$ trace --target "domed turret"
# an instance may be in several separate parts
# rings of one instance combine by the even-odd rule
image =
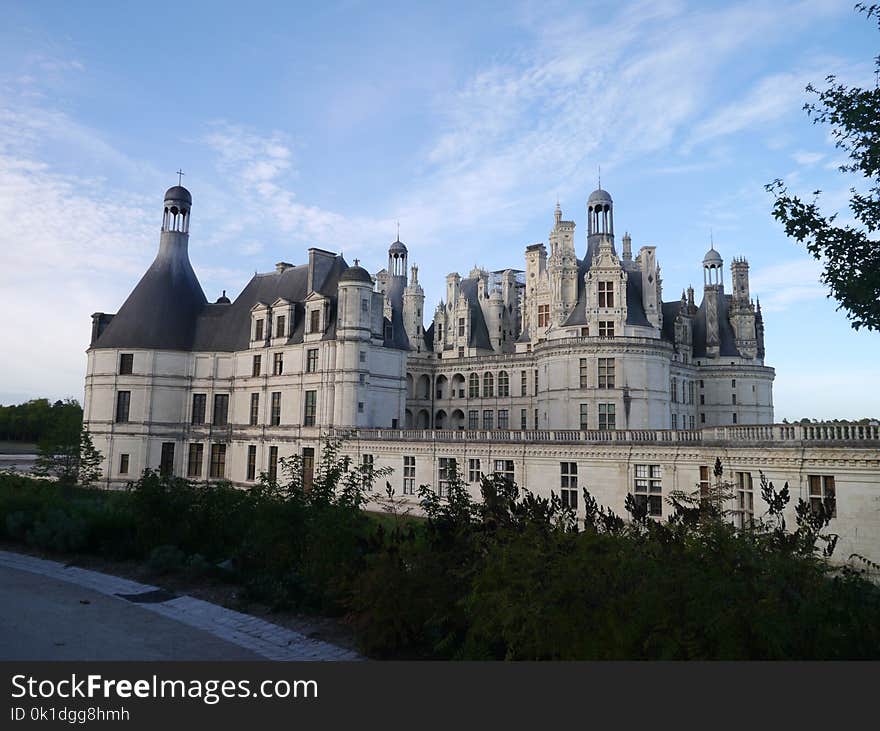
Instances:
[[[188,233],[190,216],[190,211],[192,204],[192,197],[189,191],[183,187],[179,185],[169,188],[166,192],[164,198],[164,211],[162,231],[173,231],[183,233]]]
[[[398,233],[398,238],[390,246],[388,252],[388,264],[387,271],[394,277],[402,277],[406,278],[407,272],[407,264],[408,250],[404,243],[400,241]]]
[[[369,272],[358,264],[358,260],[355,260],[354,266],[349,267],[340,275],[339,282],[361,282],[372,285],[373,281]]]
[[[717,285],[722,284],[723,268],[723,261],[718,251],[714,250],[714,243],[703,258],[704,278],[704,285]]]

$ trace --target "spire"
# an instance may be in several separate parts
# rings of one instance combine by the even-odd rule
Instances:
[[[560,204],[558,198],[557,200],[555,210],[555,220],[556,224],[560,223],[562,216],[562,212]]]

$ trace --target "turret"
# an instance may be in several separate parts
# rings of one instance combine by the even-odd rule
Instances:
[[[749,298],[749,265],[745,258],[734,258],[731,264],[731,282],[732,292],[730,312],[730,318],[736,339],[736,347],[743,357],[754,358],[757,354],[757,342],[755,313],[754,308]]]
[[[711,358],[718,358],[720,351],[719,316],[719,300],[723,295],[723,260],[712,244],[703,261],[704,279],[704,291],[706,338],[706,355]]]
[[[609,193],[600,187],[591,193],[587,202],[587,216],[588,223],[587,238],[588,242],[586,258],[590,263],[598,252],[599,245],[603,238],[609,239],[613,250],[614,229],[613,224],[613,202]]]
[[[418,267],[414,265],[411,268],[411,278],[403,294],[403,315],[404,325],[409,341],[411,350],[415,352],[421,352],[423,343],[423,310],[425,297],[423,289],[418,281]]]

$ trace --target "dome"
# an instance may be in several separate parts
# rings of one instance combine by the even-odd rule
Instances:
[[[223,292],[221,296],[216,300],[216,304],[231,304],[231,303],[230,299],[226,296],[226,290],[223,290]]]
[[[590,194],[588,199],[588,203],[613,203],[612,199],[609,193],[605,189],[598,188]]]
[[[348,268],[342,273],[339,279],[339,283],[346,282],[363,282],[372,286],[373,282],[372,278],[367,270],[361,267],[357,265]]]
[[[399,239],[393,242],[389,248],[389,254],[406,254],[408,251],[406,247]]]
[[[169,200],[176,201],[183,201],[191,205],[192,203],[192,197],[189,191],[180,185],[169,188],[165,193],[164,200],[169,201]]]
[[[706,254],[703,260],[703,266],[715,266],[720,267],[724,264],[722,258],[718,252],[712,247]]]

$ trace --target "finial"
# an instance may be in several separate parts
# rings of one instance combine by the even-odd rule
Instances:
[[[226,295],[226,290],[224,290],[226,289],[222,290],[222,296],[225,297]]]
[[[397,241],[400,241],[400,223],[398,219],[397,224]]]
[[[354,266],[359,266],[359,260],[360,259],[356,258],[354,260]]]
[[[178,185],[180,186],[182,182],[182,177],[185,173],[180,168],[179,170],[175,172],[177,173],[179,178]]]
[[[714,250],[714,244],[713,231],[712,227],[710,227],[710,248]]]
[[[601,189],[601,165],[598,165],[598,188]]]

